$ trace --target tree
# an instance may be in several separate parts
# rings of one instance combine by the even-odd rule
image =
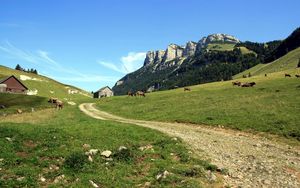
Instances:
[[[17,65],[15,68],[15,70],[23,71],[21,70],[23,70],[21,66],[18,64]]]

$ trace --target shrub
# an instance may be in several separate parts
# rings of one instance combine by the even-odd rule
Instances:
[[[76,153],[73,153],[66,158],[64,165],[65,167],[74,171],[78,171],[82,170],[84,166],[87,162],[87,158],[83,153],[79,152],[74,152]]]

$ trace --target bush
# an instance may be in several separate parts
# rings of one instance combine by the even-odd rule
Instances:
[[[78,171],[82,170],[84,166],[87,162],[87,155],[86,157],[83,153],[79,152],[74,152],[76,153],[73,153],[69,156],[66,158],[64,165],[65,167],[74,171]]]

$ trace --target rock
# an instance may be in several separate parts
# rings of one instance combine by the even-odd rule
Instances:
[[[151,145],[145,145],[147,146],[143,146],[139,147],[139,150],[144,151],[149,149],[153,150],[153,146]]]
[[[93,157],[92,159],[91,155],[89,155],[88,158],[89,161],[92,162],[93,162]]]
[[[5,138],[5,139],[10,142],[14,141],[13,140],[12,138],[8,137]]]
[[[59,170],[59,167],[55,165],[50,165],[49,168],[51,170]]]
[[[271,181],[269,180],[263,180],[262,182],[264,183],[262,184],[269,185],[271,184]]]
[[[197,43],[192,41],[188,41],[186,45],[183,52],[183,56],[186,57],[194,55],[196,51]]]
[[[45,182],[47,180],[42,176],[41,175],[40,180],[41,182]]]
[[[0,105],[0,109],[5,109],[6,108],[5,105]]]
[[[178,139],[175,137],[172,138],[173,141],[177,141]]]
[[[207,177],[210,182],[214,182],[218,179],[217,178],[214,173],[213,174],[210,170],[209,172],[208,170]]]
[[[87,152],[84,153],[87,155],[95,155],[100,151],[97,149],[91,149]]]
[[[65,177],[66,176],[62,174],[62,175],[56,177],[54,181],[54,183],[58,183],[64,179]]]
[[[156,180],[161,181],[159,180],[164,179],[169,175],[171,174],[166,170],[162,173],[160,173],[156,176]]]
[[[118,149],[118,151],[127,150],[127,147],[123,146],[120,146]]]
[[[26,178],[24,177],[19,177],[18,176],[17,181],[22,181]]]
[[[151,186],[151,182],[145,182],[144,187],[150,187]]]
[[[2,158],[0,158],[0,162],[4,161],[4,159]]]
[[[99,188],[99,187],[96,183],[91,180],[89,180],[90,184],[95,188]]]
[[[259,143],[252,145],[256,147],[260,147],[263,146]]]
[[[144,61],[144,66],[150,65],[154,63],[154,59],[156,54],[155,53],[154,51],[148,51],[146,55],[146,57]]]
[[[17,109],[17,113],[20,114],[22,114],[22,110],[21,109]]]
[[[181,47],[175,44],[169,44],[167,48],[163,58],[163,62],[166,62],[172,60],[176,58],[178,58],[182,57],[183,53],[183,50],[185,50]]]
[[[91,146],[88,144],[84,144],[82,145],[83,149],[87,149],[86,150],[90,148]]]
[[[102,152],[101,155],[102,156],[106,156],[104,157],[109,158],[111,156],[112,152],[108,150],[106,150]]]

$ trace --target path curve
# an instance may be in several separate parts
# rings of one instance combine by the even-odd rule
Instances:
[[[79,105],[80,110],[90,117],[102,120],[108,120],[125,123],[133,124],[158,130],[171,136],[181,138],[192,150],[203,158],[211,159],[211,162],[219,167],[228,169],[228,175],[224,175],[224,184],[235,187],[241,186],[242,187],[300,187],[300,150],[284,144],[271,141],[263,137],[242,132],[204,126],[179,123],[170,123],[129,119],[120,117],[100,110],[94,106],[94,103],[84,103]]]

